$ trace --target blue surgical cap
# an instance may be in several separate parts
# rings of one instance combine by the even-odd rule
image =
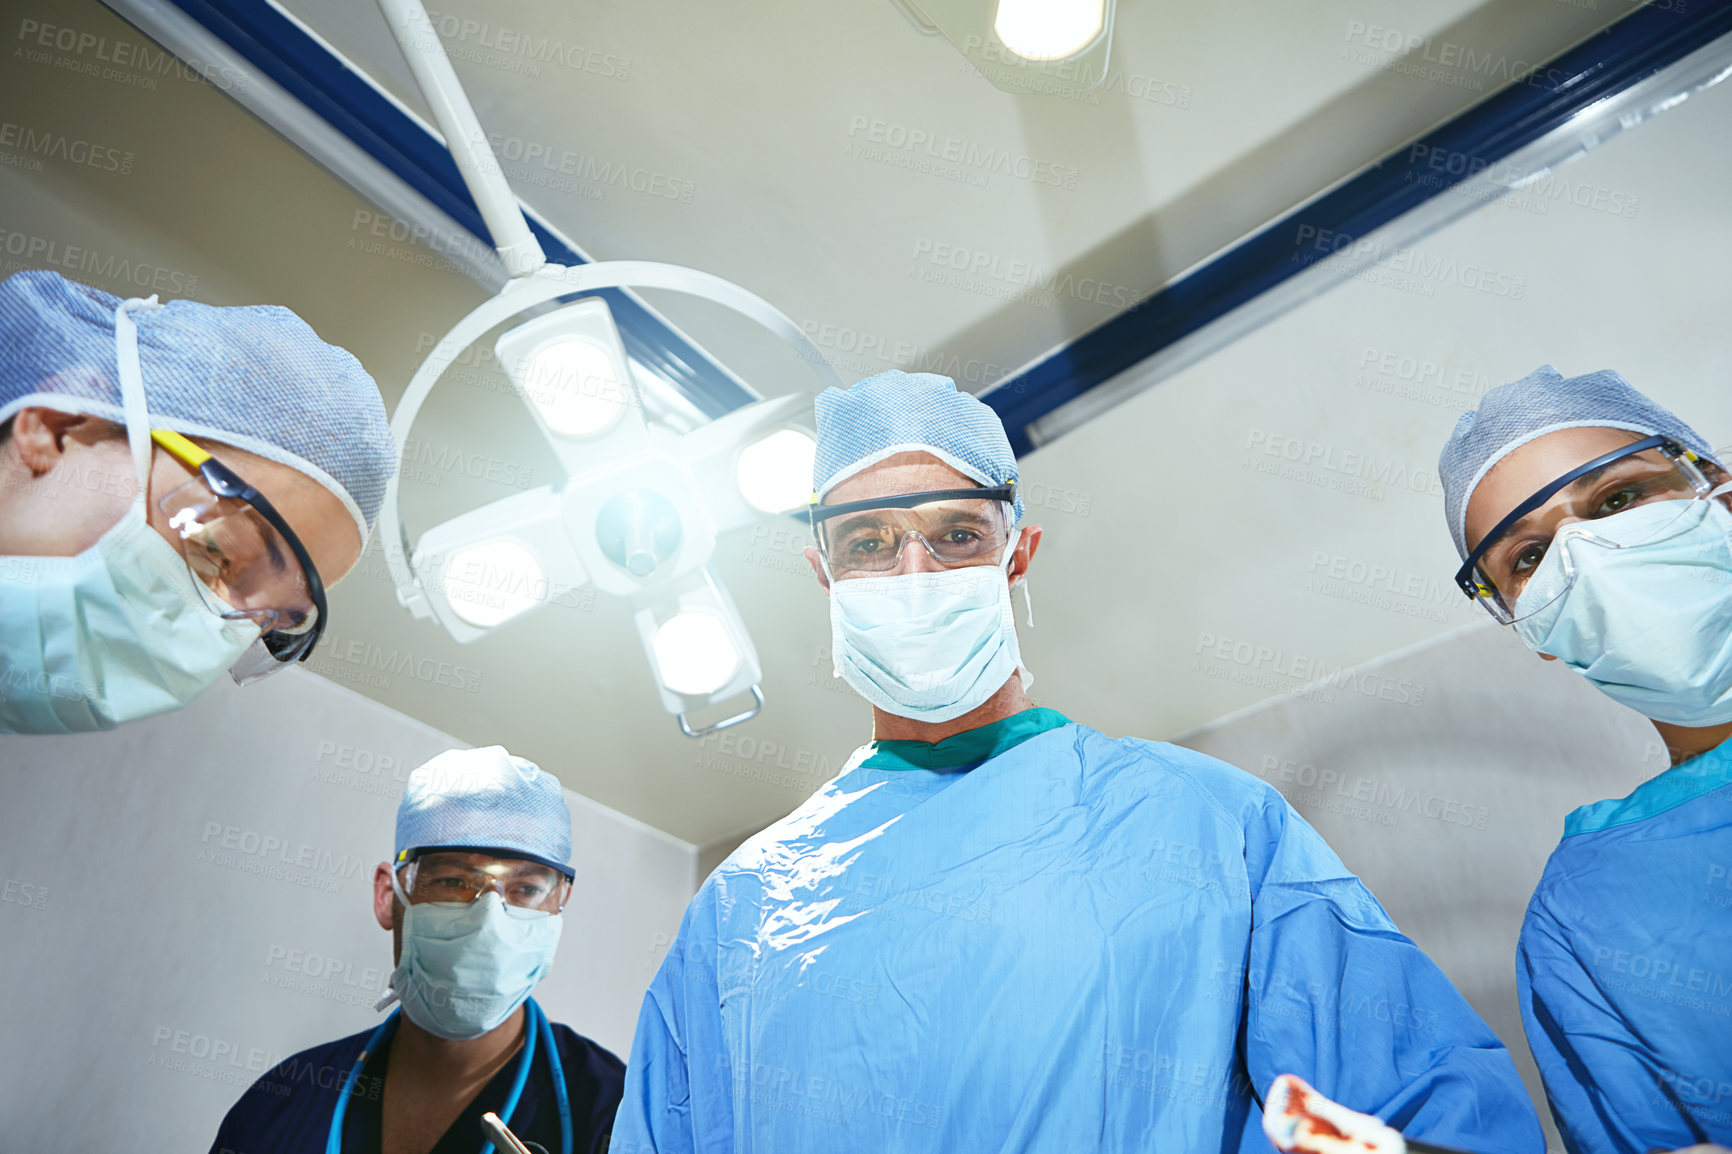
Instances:
[[[1716,459],[1707,442],[1677,416],[1633,388],[1618,372],[1603,370],[1567,379],[1548,363],[1519,380],[1488,391],[1477,410],[1462,414],[1441,454],[1438,469],[1445,496],[1445,516],[1460,557],[1467,557],[1465,522],[1467,506],[1477,485],[1495,464],[1519,446],[1550,432],[1577,427],[1612,427],[1648,436],[1662,433],[1709,460]]]
[[[322,340],[289,309],[277,306],[218,307],[177,299],[153,311],[133,310],[148,408],[153,426],[221,442],[288,465],[315,479],[341,500],[365,541],[395,467],[396,455],[383,404],[374,381],[351,354]],[[0,423],[25,407],[40,406],[126,423],[116,367],[114,312],[122,299],[47,270],[21,272],[0,283]]]
[[[821,500],[839,482],[901,451],[925,451],[984,486],[997,486],[1019,480],[1019,472],[1000,418],[995,411],[972,395],[958,390],[951,379],[940,375],[889,370],[863,380],[846,389],[826,388],[815,400],[817,440],[813,479],[816,499]],[[1025,505],[1019,492],[1014,506],[1014,523],[1021,520]]]
[[[435,849],[507,850],[572,874],[570,816],[559,781],[531,762],[511,755],[501,746],[443,752],[411,772],[396,821],[395,860],[401,864],[412,851]]]

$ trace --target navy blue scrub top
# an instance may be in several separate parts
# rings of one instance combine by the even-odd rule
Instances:
[[[348,1074],[374,1029],[370,1029],[296,1054],[256,1081],[231,1108],[219,1129],[209,1154],[324,1154],[333,1112]],[[564,1069],[571,1111],[574,1154],[605,1153],[622,1092],[624,1064],[617,1056],[561,1024],[550,1023]],[[345,1120],[341,1150],[351,1153],[380,1151],[382,1138],[382,1097],[390,1046],[370,1057],[355,1086]],[[552,1154],[560,1152],[560,1128],[550,1065],[539,1051],[508,1127],[522,1140],[537,1142]],[[508,1060],[435,1145],[432,1154],[477,1154],[486,1144],[479,1122],[483,1112],[501,1112],[517,1070],[521,1049]]]

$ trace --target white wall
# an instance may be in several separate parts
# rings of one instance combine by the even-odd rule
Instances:
[[[1605,698],[1562,664],[1542,662],[1510,631],[1488,620],[1257,704],[1180,737],[1178,742],[1228,761],[1275,784],[1380,899],[1399,927],[1434,959],[1508,1046],[1545,1120],[1551,1148],[1561,1150],[1520,1023],[1515,987],[1514,945],[1530,894],[1562,832],[1563,816],[1578,805],[1622,795],[1669,765],[1665,748],[1647,719]]]
[[[408,772],[434,754],[463,743],[299,669],[240,690],[224,679],[187,710],[93,736],[0,738],[0,1004],[0,1147],[7,1149],[202,1151],[240,1090],[282,1055],[367,1028],[382,1017],[371,1009],[391,970],[391,940],[371,915],[371,870],[392,853],[395,812]],[[535,995],[554,1017],[626,1058],[641,996],[696,886],[697,850],[569,791],[577,880],[555,969]]]

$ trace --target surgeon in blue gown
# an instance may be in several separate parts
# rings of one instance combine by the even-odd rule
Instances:
[[[1527,910],[1518,948],[1517,980],[1525,1028],[1563,1139],[1570,1151],[1630,1154],[1710,1142],[1732,1145],[1732,476],[1696,430],[1607,370],[1566,379],[1550,365],[1488,393],[1477,411],[1463,415],[1440,460],[1449,526],[1464,563],[1457,580],[1544,659],[1564,661],[1611,699],[1650,718],[1673,764],[1623,797],[1590,804],[1571,812]]]
[[[1266,1151],[1257,1101],[1278,1073],[1295,1072],[1351,1108],[1377,1113],[1412,1136],[1459,1149],[1539,1154],[1539,1123],[1505,1048],[1320,837],[1266,783],[1216,760],[1172,745],[1109,737],[1027,698],[1010,593],[1026,576],[1042,530],[1022,524],[1016,465],[997,415],[941,376],[889,372],[819,396],[812,563],[829,596],[836,673],[873,705],[874,738],[802,806],[740,847],[704,883],[642,1005],[612,1151],[739,1152]]]

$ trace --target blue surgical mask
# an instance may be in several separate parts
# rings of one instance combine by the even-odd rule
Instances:
[[[259,636],[259,627],[248,620],[224,620],[205,605],[181,556],[147,523],[142,497],[92,547],[72,557],[0,556],[0,732],[46,734],[100,730],[183,707],[220,676]]]
[[[1566,552],[1577,573],[1566,594],[1516,626],[1529,648],[1562,659],[1608,696],[1656,721],[1699,728],[1732,721],[1732,513],[1717,499],[1710,497],[1685,513],[1687,528],[1641,545],[1611,548],[1565,534],[1546,554],[1529,588],[1554,585]],[[1655,502],[1586,523],[1590,532],[1618,523],[1612,539],[1639,540],[1678,516],[1677,502]]]
[[[944,722],[966,714],[990,699],[1021,666],[1007,571],[1019,534],[1013,536],[1001,564],[832,581],[830,591],[834,672],[870,703],[887,712],[923,722]],[[1033,679],[1023,670],[1024,685]]]
[[[562,931],[563,915],[507,905],[497,891],[487,891],[468,904],[436,902],[404,905],[400,961],[390,978],[390,986],[411,1021],[433,1035],[450,1040],[470,1040],[498,1027],[522,1004],[550,969]]]

